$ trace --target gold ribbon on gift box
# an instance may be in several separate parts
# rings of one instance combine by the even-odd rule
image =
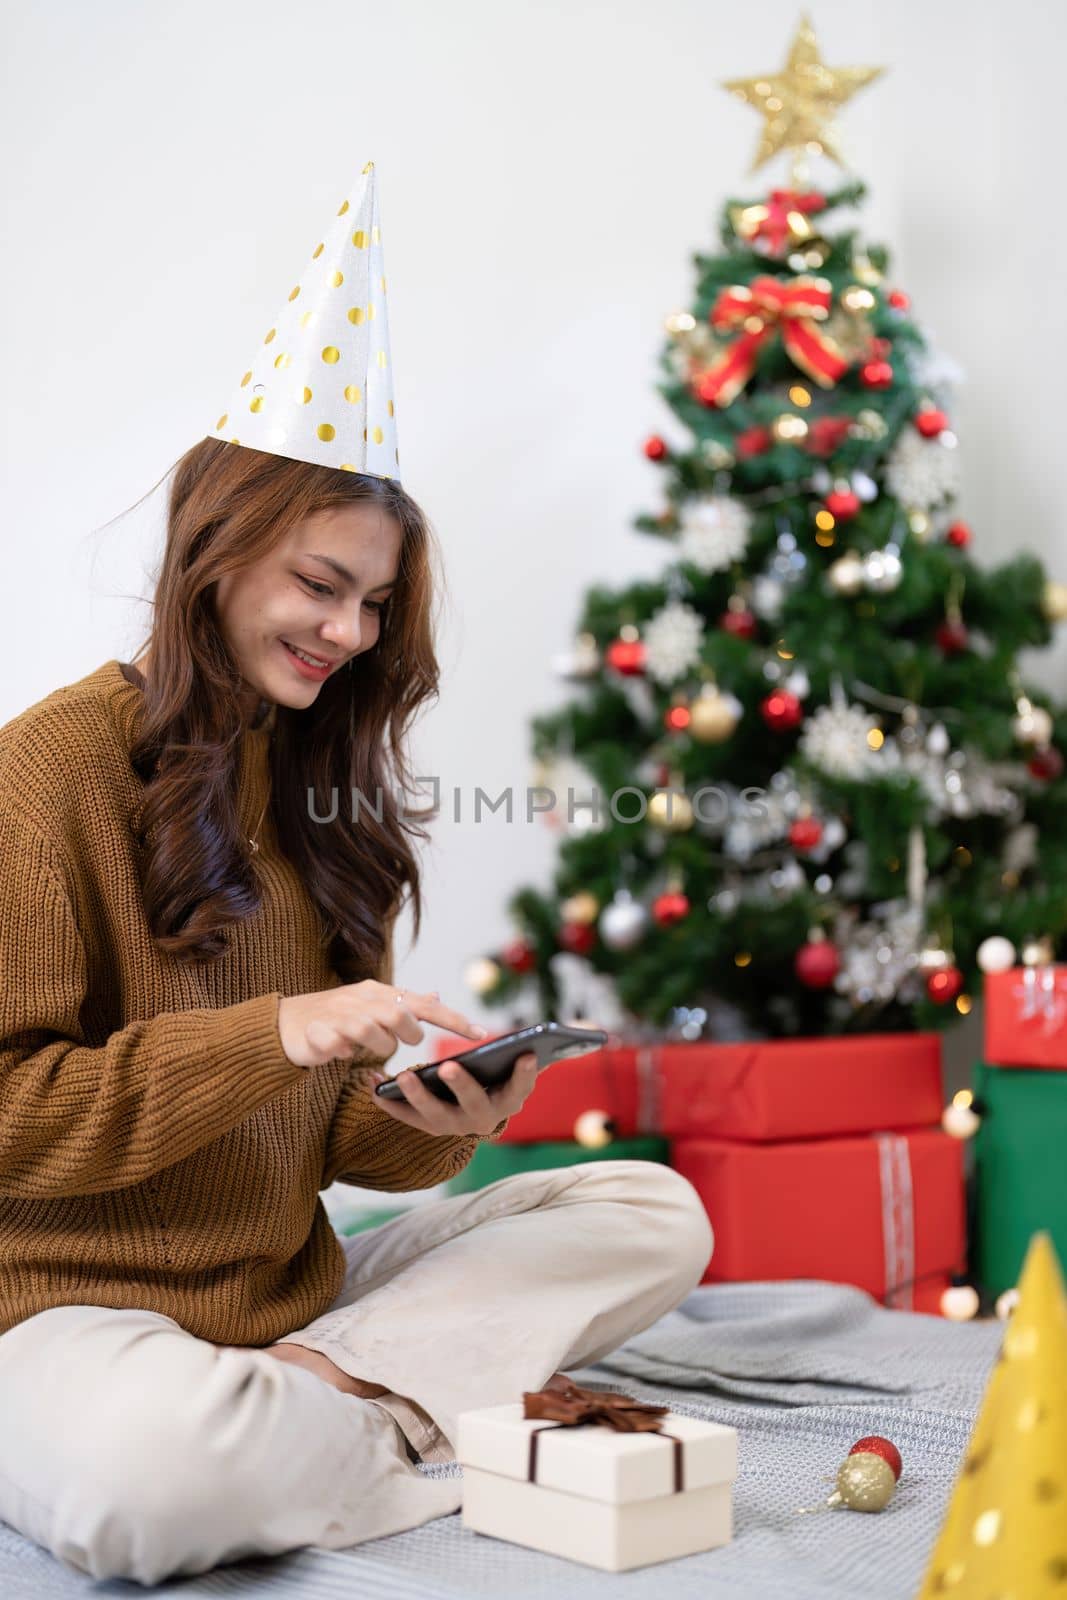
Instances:
[[[525,1419],[548,1420],[553,1427],[534,1431],[530,1436],[527,1470],[527,1481],[537,1484],[538,1443],[541,1433],[556,1429],[586,1425],[601,1425],[619,1433],[654,1432],[673,1446],[673,1493],[684,1491],[684,1444],[682,1439],[663,1430],[660,1419],[669,1413],[669,1408],[640,1401],[622,1393],[587,1389],[572,1382],[562,1389],[546,1389],[522,1394]]]

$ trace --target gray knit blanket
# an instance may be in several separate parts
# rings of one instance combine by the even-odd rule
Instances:
[[[463,1530],[459,1515],[441,1518],[409,1532],[334,1553],[309,1547],[285,1556],[245,1561],[158,1586],[158,1591],[190,1596],[260,1596],[267,1600],[458,1600],[466,1595],[521,1600],[661,1599],[665,1582],[675,1600],[910,1600],[919,1587],[1001,1338],[999,1323],[952,1325],[943,1319],[883,1309],[861,1291],[813,1280],[698,1288],[674,1311],[597,1365],[573,1375],[589,1387],[618,1388],[686,1414],[728,1423],[739,1430],[740,1463],[735,1492],[735,1537],[728,1547],[628,1573],[607,1574]],[[139,1584],[84,1578],[0,1523],[0,1595],[9,1600],[145,1594]],[[881,1514],[839,1510],[797,1515],[825,1501],[838,1465],[857,1438],[874,1433],[891,1437],[902,1453],[905,1469],[893,1500]],[[432,1475],[457,1475],[459,1467],[421,1467]]]

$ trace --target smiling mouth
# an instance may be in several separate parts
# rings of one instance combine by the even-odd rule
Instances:
[[[311,666],[324,669],[332,667],[337,663],[313,656],[308,652],[302,650],[283,639],[282,641],[288,650]]]

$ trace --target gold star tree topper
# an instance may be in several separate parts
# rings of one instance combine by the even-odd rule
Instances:
[[[765,120],[758,150],[750,171],[754,171],[782,150],[789,150],[816,155],[822,154],[843,166],[834,119],[841,106],[885,69],[877,66],[830,67],[822,61],[810,19],[802,14],[784,68],[778,73],[723,81],[723,87],[761,112]]]

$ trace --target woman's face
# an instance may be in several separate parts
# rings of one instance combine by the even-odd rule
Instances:
[[[383,606],[396,579],[403,533],[394,518],[370,502],[319,511],[298,524],[276,548],[243,572],[223,576],[215,586],[216,613],[227,644],[234,655],[249,691],[247,709],[253,712],[260,698],[299,710],[313,703],[325,678],[344,668],[350,659],[372,648],[378,640]],[[294,648],[316,658],[322,670],[310,669],[294,656]]]

